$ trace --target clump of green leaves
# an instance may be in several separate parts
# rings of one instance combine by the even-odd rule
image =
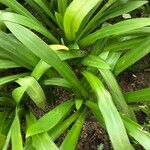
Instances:
[[[107,131],[114,149],[119,150],[134,149],[130,140],[135,140],[146,149],[150,150],[150,134],[144,130],[142,126],[138,124],[133,110],[131,106],[138,102],[142,103],[150,100],[150,88],[140,89],[142,90],[126,93],[122,93],[121,89],[116,79],[116,76],[142,58],[150,52],[150,18],[137,18],[124,20],[113,24],[108,20],[126,13],[128,13],[147,3],[147,1],[124,1],[110,0],[106,1],[98,0],[50,0],[25,0],[27,4],[31,6],[38,15],[37,19],[27,9],[16,0],[0,0],[1,3],[10,9],[0,10],[0,68],[1,72],[8,69],[15,70],[16,68],[22,72],[14,75],[0,76],[0,105],[5,106],[0,113],[0,118],[2,121],[0,125],[0,147],[4,150],[8,147],[11,140],[12,150],[32,149],[43,150],[41,149],[52,150],[75,150],[85,118],[88,111],[92,112],[99,122]],[[29,107],[24,105],[26,101],[31,100],[41,109],[45,109],[47,97],[44,90],[44,86],[58,86],[66,89],[72,92],[73,97],[57,106],[42,117],[38,121]],[[55,141],[59,136],[65,132],[69,127],[70,129],[60,147],[56,146]],[[24,116],[26,120],[25,142],[23,142],[23,136],[21,133],[21,126],[20,121]],[[18,84],[9,92],[4,90],[7,86],[14,82]],[[80,78],[76,75],[75,70],[79,71]],[[72,63],[75,68],[74,71],[72,67]]]

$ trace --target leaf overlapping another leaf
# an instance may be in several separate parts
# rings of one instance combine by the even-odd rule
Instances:
[[[120,35],[126,33],[130,32],[128,31],[134,31],[132,30],[138,29],[143,27],[148,26],[150,25],[150,19],[148,18],[139,18],[137,19],[131,19],[123,21],[120,22],[113,25],[108,26],[98,30],[97,31],[90,34],[85,37],[79,41],[79,42],[82,47],[85,46],[91,45],[95,43],[97,40],[108,37],[113,36]]]
[[[114,149],[116,150],[125,149],[129,149],[133,150],[133,148],[130,143],[128,137],[123,123],[119,113],[116,108],[114,104],[113,103],[111,95],[109,93],[104,87],[100,80],[94,75],[88,72],[85,72],[83,73],[85,77],[88,81],[91,86],[97,97],[98,105],[104,119],[105,124]]]

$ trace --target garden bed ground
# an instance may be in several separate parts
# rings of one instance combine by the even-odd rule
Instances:
[[[111,148],[111,146],[109,138],[106,132],[101,128],[99,124],[94,117],[90,114],[89,113],[84,124],[81,136],[80,137],[79,143],[77,147],[77,150],[97,150],[97,147],[101,144],[103,144],[104,148],[104,150],[110,150]],[[147,67],[139,68],[139,69],[138,73],[137,71],[135,72],[133,68],[130,70],[124,72],[120,75],[118,79],[120,84],[123,91],[124,92],[136,90],[141,89],[145,87],[150,87],[150,70],[147,68],[149,67]],[[56,89],[54,92],[55,95],[57,95],[56,103],[54,104],[60,103],[61,99],[66,99],[70,95],[64,91],[63,91]],[[144,123],[146,118],[146,114],[142,112],[136,112],[136,115],[138,120],[140,124],[143,124]],[[150,61],[150,56],[148,56],[138,63],[138,65],[143,66],[148,66],[148,65]],[[143,150],[142,146],[136,145],[136,149],[139,150]],[[57,141],[58,143],[58,144],[62,141],[64,136],[63,136]]]
[[[99,124],[93,116],[89,113],[86,118],[80,138],[77,146],[77,150],[97,150],[98,146],[103,143],[104,149],[105,150],[110,150],[112,149],[109,138],[106,132],[101,128]],[[118,80],[121,87],[124,93],[125,92],[132,91],[144,88],[145,87],[150,87],[150,71],[149,67],[150,63],[150,56],[147,56],[139,62],[137,66],[136,63],[133,68],[131,68],[128,70],[119,75]],[[72,96],[68,92],[58,88],[56,88],[49,94],[52,95],[50,94],[56,95],[52,98],[50,99],[53,101],[46,106],[46,111],[44,112],[38,108],[32,103],[27,103],[28,106],[32,109],[33,109],[35,115],[39,118],[45,114],[47,112],[59,104],[63,101],[70,98]],[[137,118],[140,124],[144,124],[146,120],[146,114],[141,111],[139,112],[140,111],[136,112]],[[58,145],[62,142],[65,135],[64,133],[57,141],[56,141]],[[10,91],[15,87],[12,87],[16,85],[12,85],[7,87],[6,91]],[[136,150],[143,150],[142,146],[136,145]],[[7,71],[6,74],[13,74],[14,72],[11,72],[11,69],[8,73]],[[14,71],[16,72],[20,72],[20,70],[16,70]],[[25,130],[23,127],[22,129],[23,133]],[[21,125],[24,126],[23,124],[24,120]],[[137,71],[135,73],[134,69],[135,70]],[[138,70],[136,67],[138,66]]]
[[[109,138],[106,132],[101,128],[99,124],[91,114],[89,113],[84,124],[82,132],[80,138],[77,148],[77,150],[97,150],[97,147],[101,144],[103,144],[104,148],[104,150],[112,150]],[[139,89],[146,87],[150,87],[150,70],[146,67],[146,70],[144,67],[143,69],[139,68],[139,72],[135,72],[130,70],[126,71],[120,75],[118,79],[122,89],[124,92],[129,91],[131,91]],[[70,93],[67,93],[66,91],[59,89],[56,88],[53,92],[53,93],[55,96],[55,98],[52,103],[47,105],[46,111],[44,112],[42,110],[36,109],[38,108],[34,105],[30,103],[27,103],[28,106],[33,109],[34,112],[37,117],[41,117],[43,114],[47,112],[51,109],[53,108],[64,100],[68,99],[70,97]],[[142,124],[145,122],[146,116],[147,115],[142,112],[137,112],[137,118],[140,124]],[[149,66],[147,65],[150,64],[150,57],[148,56],[141,61],[140,62],[141,66]],[[62,141],[64,137],[64,135],[57,140],[57,144],[59,145]],[[138,146],[135,149],[142,150],[142,147]],[[8,91],[12,89],[14,87],[8,87]],[[136,15],[139,17],[143,16],[141,14],[140,12],[140,16]],[[24,128],[23,131],[24,133]]]
[[[77,150],[97,150],[97,147],[101,144],[103,144],[104,148],[104,150],[112,150],[109,138],[106,132],[101,128],[99,124],[93,116],[89,113],[86,118],[80,138],[77,148]],[[138,61],[138,66],[142,66],[139,70],[135,72],[133,68],[122,73],[118,78],[119,84],[120,84],[123,91],[124,92],[132,91],[144,88],[145,87],[150,87],[150,72],[149,68],[150,60],[150,56],[146,56],[146,57],[139,62]],[[63,101],[70,98],[70,93],[68,93],[68,92],[58,88],[57,88],[55,89],[54,89],[53,93],[55,96],[55,98],[51,104],[52,105],[47,105],[47,107],[46,111],[48,111],[54,107],[59,104]],[[144,123],[146,120],[146,114],[141,111],[137,111],[136,114],[138,120],[140,124],[144,124]],[[38,109],[34,108],[35,115],[39,117],[40,117],[46,112],[43,112]],[[63,135],[56,141],[58,145],[62,142],[64,137],[66,134],[66,133]],[[143,150],[143,148],[141,146],[137,145],[136,146],[136,150]],[[133,66],[136,67],[136,64]],[[144,67],[145,65],[146,67],[146,68]]]

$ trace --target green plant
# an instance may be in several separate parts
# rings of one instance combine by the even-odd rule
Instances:
[[[0,2],[10,9],[0,11],[0,66],[1,72],[9,69],[13,70],[16,68],[21,72],[15,75],[1,76],[0,81],[0,104],[2,108],[0,115],[1,122],[0,127],[0,147],[4,150],[8,148],[10,140],[13,150],[32,149],[71,150],[75,149],[85,119],[87,111],[91,111],[100,123],[108,132],[112,145],[115,150],[119,150],[134,149],[130,142],[129,137],[133,137],[138,142],[146,149],[150,150],[150,134],[143,130],[142,126],[138,124],[133,110],[130,104],[134,105],[137,102],[150,101],[150,88],[123,94],[117,82],[116,76],[150,52],[150,18],[139,18],[126,20],[113,24],[106,22],[108,20],[129,12],[147,3],[147,1],[124,1],[110,0],[106,1],[98,0],[51,0],[50,2],[46,0],[25,0],[38,14],[38,18],[34,17],[29,11],[15,0],[0,0]],[[44,110],[46,103],[47,96],[44,92],[44,86],[60,86],[67,89],[73,93],[72,99],[64,102],[51,110],[37,121],[32,111],[29,107],[25,105],[27,101],[31,100],[40,108]],[[62,133],[71,126],[71,128],[59,149],[54,142]],[[20,120],[25,117],[26,122],[25,125],[25,143],[22,139]],[[10,92],[6,91],[5,87],[14,82],[16,83]],[[79,74],[76,74],[71,65],[75,66],[75,70],[79,70]]]
[[[150,2],[146,4],[146,10],[149,17],[150,14],[150,8],[149,8],[150,6]]]

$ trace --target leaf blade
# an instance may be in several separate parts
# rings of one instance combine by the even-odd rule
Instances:
[[[125,97],[127,102],[130,103],[138,102],[145,101],[150,101],[150,88],[146,88],[139,90],[125,93]]]
[[[129,51],[122,56],[118,61],[114,69],[115,76],[116,75],[117,75],[130,66],[136,62],[149,53],[150,53],[150,48],[149,44],[150,40],[150,37],[148,37],[141,43],[139,43]]]
[[[59,105],[51,111],[38,120],[35,124],[31,125],[31,127],[29,127],[27,131],[27,135],[26,135],[27,137],[40,133],[50,130],[52,128],[60,122],[64,115],[68,113],[72,107],[74,103],[73,101],[67,101]],[[51,123],[50,121],[51,119]]]
[[[116,149],[127,149],[127,148],[132,150],[133,149],[129,141],[127,134],[120,116],[119,113],[116,108],[112,101],[112,99],[110,95],[98,78],[92,74],[86,71],[83,74],[88,81],[91,86],[97,97],[98,103],[99,108],[103,116],[107,130],[111,140],[112,144],[115,150]],[[119,129],[119,133],[118,131]]]
[[[150,19],[148,18],[139,18],[137,19],[131,19],[123,21],[122,21],[111,26],[108,26],[98,30],[95,32],[90,34],[84,38],[79,41],[81,46],[84,47],[82,46],[87,46],[95,43],[97,40],[111,36],[114,36],[126,33],[133,30],[138,29],[143,27],[148,26],[150,25]]]
[[[16,82],[21,85],[21,86],[23,90],[24,93],[24,89],[25,89],[27,93],[34,102],[38,107],[44,109],[46,100],[46,98],[43,90],[39,84],[33,77],[27,76],[28,77],[21,78],[18,80]],[[22,91],[21,94],[22,96]]]
[[[81,114],[77,120],[74,124],[70,131],[68,133],[60,147],[60,150],[67,150],[65,149],[75,150],[76,146],[81,130],[82,127],[85,119],[86,111],[85,109],[84,109]]]
[[[146,131],[143,130],[143,127],[133,121],[126,117],[123,117],[124,123],[126,128],[131,136],[137,141],[147,150],[149,150],[150,148],[150,143],[149,145],[150,141],[150,134]]]
[[[20,25],[8,22],[5,22],[6,25],[17,38],[27,47],[38,57],[44,61],[48,64],[52,66],[56,69],[58,73],[68,81],[70,82],[73,89],[78,91],[83,97],[85,97],[87,96],[87,92],[86,91],[79,81],[74,73],[68,64],[62,61],[53,50],[48,47],[48,45],[32,32],[24,27]],[[38,46],[37,44],[38,42]]]
[[[77,0],[72,1],[71,3],[66,10],[65,14],[64,15],[64,29],[66,36],[69,41],[72,41],[76,39],[76,34],[78,31],[80,27],[82,22],[89,12],[98,4],[99,0],[81,0],[83,1]],[[83,11],[78,11],[81,10]]]

